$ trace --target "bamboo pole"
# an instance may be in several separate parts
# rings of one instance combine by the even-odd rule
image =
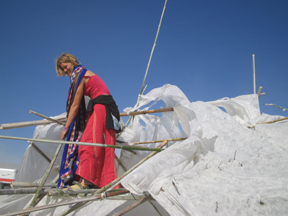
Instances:
[[[255,54],[252,54],[252,58],[253,70],[253,93],[256,94],[256,79],[255,64]]]
[[[126,113],[120,113],[121,118],[123,116],[131,116],[145,114],[157,113],[161,112],[165,112],[174,111],[174,109],[172,108],[166,108],[162,109],[152,110],[140,111],[132,112],[128,114]]]
[[[255,126],[258,125],[265,124],[269,124],[278,122],[286,120],[288,120],[288,117],[286,117],[284,118],[278,119],[271,121],[260,123],[256,123],[258,124],[252,126],[248,126],[246,127],[251,128],[255,129]]]
[[[101,193],[105,191],[118,182],[134,170],[143,163],[147,160],[153,156],[158,152],[156,151],[154,151],[149,154],[149,155],[144,158],[131,168],[119,177],[117,178],[113,181],[97,191],[96,193]],[[167,146],[168,141],[166,140],[160,144],[157,148],[158,149],[162,149],[166,144]]]
[[[156,143],[166,141],[164,140],[155,140],[157,141],[152,141],[138,142],[134,142],[133,145],[140,144],[145,144]],[[170,139],[165,139],[168,141],[179,141],[187,139],[188,137],[184,138],[180,138]]]
[[[145,74],[142,85],[140,91],[140,96],[143,92],[143,89],[146,79],[149,69],[152,58],[156,44],[160,30],[161,25],[164,14],[166,8],[167,0],[165,0],[165,2],[162,12],[160,20],[157,31],[153,46],[151,52],[147,66]]]
[[[266,124],[275,123],[281,121],[288,120],[288,117],[284,117],[286,118],[283,118],[271,121],[260,123],[257,124]]]
[[[41,191],[41,194],[47,194],[50,196],[59,196],[67,194],[69,195],[86,194],[92,193],[94,194],[98,189],[90,189],[72,190],[64,190],[56,188],[51,189],[51,187],[44,185],[44,186]],[[37,192],[38,188],[39,187],[30,187],[28,188],[16,188],[4,189],[0,190],[0,195],[6,195],[25,194],[34,194]],[[115,190],[111,190],[111,192],[127,190],[125,189],[113,189]],[[57,186],[56,184],[55,187]]]
[[[128,212],[132,210],[143,203],[147,201],[152,199],[152,197],[153,196],[149,195],[145,197],[130,205],[118,212],[113,214],[113,216],[120,216],[127,213]]]
[[[4,130],[9,129],[19,128],[24,127],[33,126],[42,125],[46,125],[52,123],[51,121],[45,119],[43,120],[30,121],[24,122],[11,123],[1,124],[0,128]],[[66,122],[66,118],[61,118],[57,120],[62,121],[64,122],[65,120]]]
[[[30,113],[31,113],[38,116],[50,121],[54,123],[60,124],[61,125],[65,125],[65,123],[54,119],[46,116],[38,113],[31,110],[30,109]]]
[[[115,185],[126,176],[136,169],[138,167],[143,163],[153,156],[158,152],[155,151],[153,152],[152,152],[147,156],[141,160],[131,168],[113,181],[102,188],[95,192],[97,194],[105,192],[108,189],[114,185]],[[60,215],[62,216],[66,215],[74,211],[87,203],[88,202],[81,202],[83,203],[79,203],[73,206],[67,211],[64,212]],[[164,141],[156,148],[161,149],[166,145],[167,145],[168,141]]]
[[[49,196],[59,196],[67,194],[69,195],[86,194],[95,194],[96,191],[100,189],[88,189],[72,190],[65,190],[57,188],[53,188],[55,189],[50,189],[48,193]],[[122,189],[113,189],[110,191],[108,192],[113,192],[127,190],[124,188],[120,188]]]
[[[115,148],[123,149],[127,150],[131,150],[148,151],[157,151],[157,152],[161,151],[161,149],[155,148],[136,147],[128,146],[121,146],[102,144],[95,143],[81,142],[63,141],[42,139],[24,138],[20,137],[4,136],[0,135],[0,139],[10,139],[21,140],[37,142],[51,143],[62,144],[70,144],[92,146],[104,147]]]
[[[117,156],[115,153],[115,158],[117,162],[122,168],[124,171],[125,173],[127,170],[123,164]]]
[[[5,195],[26,194],[33,194],[37,192],[38,188],[32,187],[34,188],[25,188],[9,189],[4,189],[0,190],[0,195]],[[49,189],[45,188],[42,188],[41,191],[41,193],[45,193],[46,195],[48,193],[50,189],[48,188]]]
[[[41,125],[45,125],[56,122],[54,121],[57,120],[58,120],[57,123],[62,122],[61,124],[63,125],[65,123],[66,119],[67,118],[58,118],[60,119],[53,119],[53,122],[49,120],[45,119],[43,120],[29,121],[25,122],[11,123],[1,124],[0,129],[6,130],[7,129],[11,129],[24,127]],[[124,113],[120,113],[120,116],[131,116],[144,114],[151,113],[155,113],[164,112],[173,111],[173,108],[164,108],[166,109],[161,109],[145,111],[133,112],[129,113],[131,114]],[[47,118],[50,118],[48,117],[44,116]],[[52,119],[51,117],[50,119]]]
[[[120,166],[121,166],[125,173],[127,171],[126,167],[123,165],[119,158],[115,155],[115,158]],[[151,201],[150,199],[149,202],[152,206],[158,213],[160,215],[161,215],[158,210],[155,206]]]
[[[63,144],[59,144],[51,161],[50,164],[45,173],[37,190],[37,191],[34,196],[31,203],[30,204],[30,208],[35,206],[36,203],[42,189],[48,177],[48,175],[49,175],[58,155]]]
[[[13,188],[22,187],[20,188],[25,187],[39,187],[40,185],[39,183],[23,182],[11,182],[10,185],[12,188],[15,187]],[[53,183],[47,183],[42,187],[57,187],[57,184]]]
[[[267,106],[273,106],[279,108],[283,111],[288,111],[288,109],[277,105],[275,104],[264,104]]]
[[[61,206],[68,205],[80,202],[87,201],[95,201],[100,199],[103,197],[100,195],[96,195],[94,196],[82,198],[75,200],[64,202],[66,201],[50,204],[44,206],[40,206],[26,209],[11,213],[6,214],[0,216],[14,216],[22,214],[26,214],[32,212],[43,210],[51,208],[55,208]],[[122,191],[108,192],[106,197],[110,197],[122,194],[129,193],[129,191],[128,190],[124,190]]]
[[[42,158],[45,158],[49,164],[51,161],[51,159],[39,148],[32,142],[29,142],[32,147],[42,156],[44,157]]]

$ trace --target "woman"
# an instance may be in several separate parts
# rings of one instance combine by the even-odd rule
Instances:
[[[56,70],[59,76],[66,75],[70,77],[70,86],[67,99],[67,120],[64,129],[61,134],[61,140],[66,136],[66,140],[73,141],[89,142],[115,145],[115,131],[113,125],[113,121],[112,114],[119,122],[120,118],[118,108],[103,80],[94,73],[84,68],[73,55],[64,52],[56,61]],[[105,186],[116,178],[116,170],[114,162],[115,153],[113,148],[69,145],[65,144],[59,176],[58,188],[69,185],[80,177],[80,184],[73,185],[71,189],[78,189],[87,188],[92,186],[101,187]],[[93,100],[90,100],[87,109],[88,118],[86,122],[86,116],[84,95],[88,96]],[[85,129],[81,137],[81,131]]]

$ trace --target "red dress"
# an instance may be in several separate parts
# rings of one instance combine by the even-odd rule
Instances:
[[[76,174],[88,181],[92,183],[101,188],[106,185],[113,181],[117,177],[115,164],[114,162],[115,152],[114,148],[99,147],[87,146],[80,146],[78,151],[79,159],[79,165]],[[92,112],[87,121],[86,128],[81,138],[81,142],[99,143],[102,144],[115,145],[116,137],[115,131],[111,129],[106,129],[106,110],[104,105],[100,104],[95,104]],[[84,88],[84,95],[86,95],[93,99],[100,95],[111,95],[107,87],[101,78],[96,75],[88,77],[84,78],[90,78]]]

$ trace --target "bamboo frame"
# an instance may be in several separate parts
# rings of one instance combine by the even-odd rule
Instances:
[[[6,214],[5,216],[13,216],[30,213],[31,212],[43,210],[51,208],[55,208],[61,206],[68,205],[76,203],[83,202],[83,200],[88,201],[95,201],[100,199],[103,197],[100,195],[94,195],[96,196],[82,198],[75,200],[65,202],[61,202],[50,204],[44,206],[40,206],[26,209],[11,213]],[[127,190],[122,190],[124,191],[109,192],[107,193],[107,197],[109,197],[122,194],[129,193],[129,191]]]
[[[161,149],[155,148],[135,147],[131,146],[121,146],[102,144],[96,143],[80,142],[64,141],[41,139],[25,138],[9,136],[4,136],[0,135],[0,139],[10,139],[21,140],[37,142],[51,143],[60,144],[70,144],[92,146],[105,147],[112,148],[116,148],[128,150],[148,151],[157,151],[157,152],[161,151]]]
[[[153,156],[158,152],[155,151],[153,152],[152,152],[147,156],[141,160],[131,168],[119,177],[117,178],[113,181],[97,191],[96,190],[96,194],[102,193],[106,191],[108,189],[114,185],[115,185],[122,179],[133,171],[143,163],[147,160]],[[82,206],[86,204],[86,202],[81,202],[83,203],[79,203],[73,206],[67,211],[62,213],[61,216],[66,215],[74,211]],[[161,143],[157,148],[161,149],[162,148],[169,143],[167,142],[169,141],[165,141]]]
[[[49,120],[45,119],[43,120],[29,121],[25,122],[11,123],[1,124],[0,129],[4,130],[9,129],[19,128],[24,127],[42,125],[46,125],[51,123],[55,123],[55,120],[58,120],[59,124],[63,125],[66,120],[66,118],[60,118],[58,119],[53,119],[53,122]],[[126,113],[120,113],[120,116],[129,116],[145,114],[151,113],[155,113],[173,111],[174,109],[172,108],[167,108],[163,109],[151,110],[146,111],[142,111],[132,112],[128,114]],[[48,118],[50,117],[46,117],[44,118]]]
[[[115,158],[120,166],[121,166],[125,173],[127,171],[126,167],[123,165],[119,158],[115,155]],[[159,214],[160,215],[161,215],[158,211],[154,204],[149,200],[149,202],[152,206]]]
[[[71,212],[84,205],[88,202],[93,201],[100,199],[101,199],[101,195],[94,195],[94,196],[82,198],[79,199],[66,202],[60,202],[53,204],[49,204],[49,205],[30,208],[19,211],[12,213],[7,214],[7,216],[9,216],[23,214],[46,209],[51,208],[53,208],[66,205],[75,204],[74,206],[64,213],[64,215],[65,215]],[[116,179],[102,188],[96,191],[95,193],[99,194],[104,192],[111,187],[116,184],[122,179],[129,174],[147,160],[153,156],[158,152],[154,151],[140,161],[126,172]],[[129,192],[128,190],[124,190],[124,191],[107,193],[107,197],[126,193],[130,193]],[[164,141],[164,142],[160,144],[157,148],[160,149],[167,145],[168,141]]]
[[[149,195],[145,197],[130,205],[118,212],[113,214],[113,216],[120,216],[127,213],[128,212],[132,210],[138,206],[149,200],[153,199],[151,195]]]

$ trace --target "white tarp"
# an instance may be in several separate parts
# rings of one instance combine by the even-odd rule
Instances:
[[[134,142],[160,140],[187,137],[185,141],[169,142],[164,151],[157,154],[120,181],[123,186],[134,194],[143,195],[143,192],[150,193],[157,202],[156,206],[162,215],[229,215],[284,215],[288,210],[288,180],[287,133],[288,125],[287,121],[278,123],[257,125],[259,123],[277,119],[282,116],[271,116],[260,113],[257,95],[246,95],[235,98],[226,98],[211,102],[190,102],[184,94],[178,87],[171,85],[165,85],[139,97],[137,106],[124,110],[128,112],[139,110],[155,109],[155,103],[161,100],[165,107],[173,107],[175,112],[167,112],[160,115],[140,115],[135,117],[129,126],[118,139],[123,140],[131,144]],[[48,166],[48,162],[44,162],[43,158],[35,153],[33,148],[29,147],[25,153],[19,174],[19,181],[38,181]],[[70,215],[111,215],[133,202],[120,200],[104,200],[92,203]],[[11,196],[0,204],[0,213],[12,212],[25,207],[33,195],[27,196]],[[48,126],[38,126],[35,131],[34,137],[49,139],[57,139],[62,129],[60,126],[52,125]],[[124,165],[128,169],[150,153],[140,151],[135,155],[126,151],[121,151],[121,160]],[[126,215],[159,215],[149,202],[139,207]],[[56,146],[37,143],[51,157],[55,151]],[[60,197],[46,197],[37,205],[59,202]],[[57,215],[68,207],[62,207],[52,210],[46,210],[45,214]],[[54,178],[57,172],[57,164],[50,178],[50,180]],[[149,147],[159,146],[159,144],[152,143],[144,146]],[[117,169],[119,175],[124,172],[119,165]],[[37,212],[30,215],[43,215],[44,212]],[[68,200],[72,197],[61,197],[61,200]],[[217,107],[224,107],[225,112]],[[256,126],[250,129],[246,126]]]

